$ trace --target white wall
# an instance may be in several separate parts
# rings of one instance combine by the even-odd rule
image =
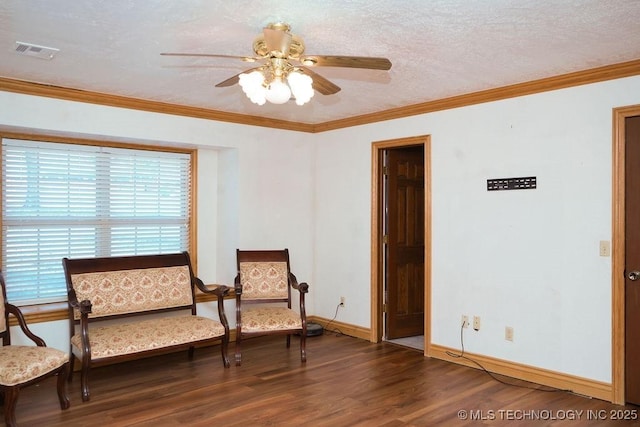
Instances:
[[[290,247],[294,272],[311,285],[308,313],[332,319],[340,296],[347,297],[346,307],[338,312],[338,321],[370,327],[370,276],[371,142],[427,134],[432,136],[432,309],[431,330],[433,343],[458,348],[460,315],[482,316],[481,331],[465,331],[465,346],[468,351],[606,382],[611,381],[611,259],[598,256],[598,241],[611,239],[611,184],[612,108],[640,103],[640,76],[312,135],[61,101],[0,92],[0,125],[4,125],[150,140],[158,142],[195,144],[212,151],[201,151],[198,183],[199,261],[201,276],[207,282],[231,283],[235,270],[234,248]],[[486,192],[486,179],[532,175],[538,178],[537,190]],[[50,339],[67,332],[56,323],[37,327]],[[514,327],[514,343],[504,341],[504,326]],[[226,311],[233,323],[231,303]]]
[[[599,240],[611,240],[611,214],[612,108],[640,103],[640,76],[623,79],[319,134],[316,146],[316,259],[314,285],[322,291],[316,296],[316,315],[333,317],[340,294],[352,302],[339,311],[338,320],[367,327],[370,323],[370,207],[371,142],[427,134],[431,135],[432,193],[432,343],[460,349],[460,315],[482,316],[481,331],[465,330],[465,350],[472,352],[606,382],[611,382],[611,259],[599,256]],[[537,190],[486,192],[486,179],[537,176]],[[515,328],[514,342],[504,341],[505,325]]]

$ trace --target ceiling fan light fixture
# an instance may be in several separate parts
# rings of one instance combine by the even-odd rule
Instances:
[[[305,74],[296,71],[289,73],[287,80],[297,104],[298,105],[303,105],[311,100],[314,94],[313,85],[312,87],[313,82],[311,77]]]
[[[291,97],[292,92],[290,88],[287,84],[283,82],[281,77],[277,76],[268,86],[266,92],[266,98],[270,103],[277,104],[283,104],[287,102]]]
[[[249,73],[243,73],[239,75],[239,84],[243,91],[252,102],[258,105],[264,105],[267,101],[274,104],[283,104],[290,100],[293,94],[297,105],[304,105],[314,96],[313,81],[311,77],[298,71],[292,71],[287,74],[286,82],[280,74],[274,77],[270,74],[268,78],[264,74],[265,70],[255,70]]]
[[[262,72],[256,70],[250,73],[243,73],[239,75],[239,83],[243,91],[252,102],[258,105],[264,105],[266,101],[266,96],[267,90],[264,85],[265,78]]]

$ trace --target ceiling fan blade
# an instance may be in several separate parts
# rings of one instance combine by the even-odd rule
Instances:
[[[325,78],[311,70],[305,67],[301,67],[299,70],[303,73],[311,77],[313,81],[312,85],[313,89],[317,91],[323,95],[331,95],[340,92],[341,88]]]
[[[300,62],[306,66],[325,66],[336,67],[359,68],[381,70],[389,70],[392,65],[389,59],[385,58],[371,57],[347,56],[308,55],[300,58]]]
[[[249,73],[255,70],[259,70],[262,68],[260,67],[254,67],[256,68],[249,69],[235,75],[215,85],[215,87],[229,87],[239,83],[239,77],[240,75],[245,73]]]
[[[203,57],[222,58],[235,59],[239,59],[245,62],[256,62],[259,58],[250,57],[218,54],[212,54],[190,53],[178,53],[164,52],[159,55],[166,56],[172,56],[195,57]]]
[[[267,27],[263,29],[264,38],[268,52],[282,52],[282,57],[286,57],[288,54],[292,39],[292,35],[288,32],[278,27],[274,28]]]

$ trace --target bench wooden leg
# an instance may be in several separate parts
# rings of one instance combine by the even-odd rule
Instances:
[[[61,409],[68,409],[70,405],[69,398],[67,392],[66,382],[69,375],[70,368],[70,363],[66,363],[60,370],[57,375],[57,392],[60,405]]]
[[[82,400],[85,402],[90,400],[89,381],[89,375],[90,361],[84,359],[82,363],[81,374],[81,386]]]
[[[73,379],[73,375],[74,371],[75,363],[76,358],[72,348],[70,352],[69,364],[70,368],[69,367],[68,372],[67,379],[69,383],[71,383]]]

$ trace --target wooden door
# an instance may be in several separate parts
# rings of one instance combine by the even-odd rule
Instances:
[[[625,237],[625,374],[625,398],[627,402],[640,405],[640,116],[625,118],[625,222],[626,226]]]
[[[424,205],[424,145],[407,147],[394,148],[386,150],[386,189],[385,207],[386,211],[385,234],[385,247],[386,261],[385,266],[386,320],[386,338],[391,339],[424,334]]]

